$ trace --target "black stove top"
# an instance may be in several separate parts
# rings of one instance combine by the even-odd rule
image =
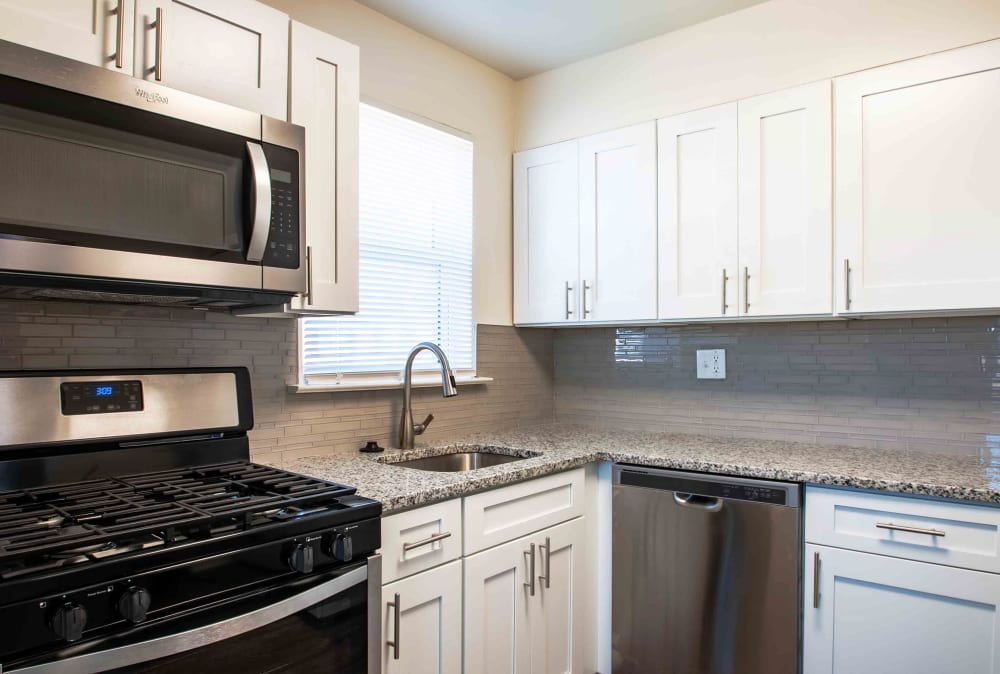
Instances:
[[[0,493],[0,579],[8,579],[36,571],[106,559],[113,556],[184,541],[202,539],[320,513],[338,504],[341,497],[356,493],[354,488],[247,462],[229,463],[155,472]]]

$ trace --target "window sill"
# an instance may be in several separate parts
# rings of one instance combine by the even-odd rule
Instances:
[[[348,378],[338,381],[333,379],[323,383],[289,385],[288,390],[293,393],[319,393],[343,391],[386,390],[402,389],[403,383],[399,376],[380,378]],[[441,378],[439,374],[430,375],[415,375],[412,381],[412,388],[441,387]],[[456,376],[457,386],[480,385],[495,381],[492,377],[465,375]]]

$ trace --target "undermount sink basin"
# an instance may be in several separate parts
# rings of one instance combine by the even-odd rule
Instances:
[[[538,455],[534,453],[527,455],[519,455],[481,450],[476,451],[463,451],[438,455],[397,461],[382,461],[392,465],[421,470],[443,472],[464,472],[503,464],[518,461]]]

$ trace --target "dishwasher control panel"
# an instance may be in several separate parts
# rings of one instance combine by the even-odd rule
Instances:
[[[615,484],[671,491],[680,494],[690,494],[712,498],[746,501],[773,505],[797,507],[799,503],[798,494],[799,485],[748,479],[717,476],[704,476],[677,471],[620,465],[615,472]]]

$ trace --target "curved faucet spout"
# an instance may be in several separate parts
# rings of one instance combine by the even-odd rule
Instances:
[[[399,445],[401,449],[413,449],[415,436],[423,433],[433,419],[433,415],[429,415],[422,424],[414,424],[412,414],[412,369],[415,358],[422,350],[427,350],[433,353],[440,361],[442,378],[442,391],[443,397],[451,397],[457,395],[457,384],[452,370],[445,354],[438,345],[430,342],[422,342],[413,347],[407,359],[402,373],[404,381],[403,388],[403,404],[399,432]]]

